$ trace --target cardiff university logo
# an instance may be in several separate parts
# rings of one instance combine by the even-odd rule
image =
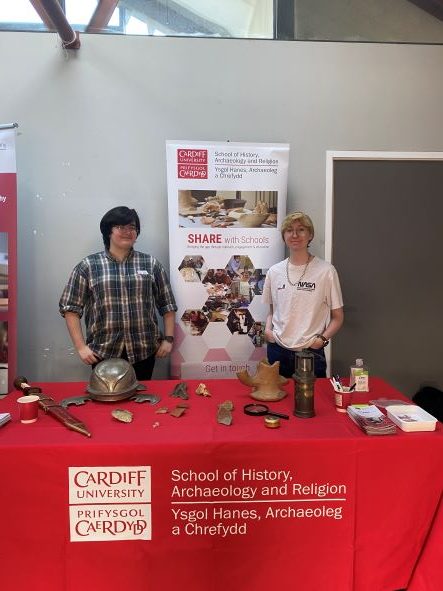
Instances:
[[[115,467],[69,467],[69,496],[70,538],[72,542],[89,541],[150,540],[152,535],[151,512],[151,466],[119,466]]]
[[[203,179],[208,179],[208,149],[179,148],[177,151],[177,174],[178,178]]]

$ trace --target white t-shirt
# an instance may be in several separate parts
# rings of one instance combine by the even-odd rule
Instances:
[[[263,302],[273,306],[273,314],[272,319],[274,336],[277,343],[283,347],[293,350],[297,350],[310,347],[315,338],[315,334],[322,334],[329,320],[331,310],[341,308],[343,304],[341,289],[337,273],[334,267],[329,263],[315,256],[310,262],[301,281],[299,279],[303,273],[306,265],[296,266],[289,263],[289,271],[291,280],[296,286],[290,285],[287,275],[287,259],[272,266],[268,271],[265,281],[262,298]]]

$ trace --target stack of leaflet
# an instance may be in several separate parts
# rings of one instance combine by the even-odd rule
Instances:
[[[10,413],[0,413],[0,427],[7,423],[7,422],[11,420],[11,416]]]
[[[351,419],[368,435],[387,435],[396,433],[396,429],[395,424],[378,409],[375,405],[369,404],[354,404],[347,407],[347,412]]]

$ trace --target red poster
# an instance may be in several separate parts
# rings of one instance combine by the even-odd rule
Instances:
[[[17,331],[16,327],[17,309],[17,192],[16,173],[15,140],[16,133],[14,128],[4,128],[0,127],[0,396],[12,390],[12,383],[16,372],[17,358],[16,354],[17,346]]]

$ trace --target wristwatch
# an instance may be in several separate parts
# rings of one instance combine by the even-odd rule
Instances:
[[[172,344],[174,341],[174,337],[172,336],[165,336],[164,335],[163,340],[167,341],[167,342]]]
[[[316,334],[315,336],[316,338],[320,338],[323,342],[323,347],[325,347],[329,344],[329,340],[327,338],[320,334]]]

